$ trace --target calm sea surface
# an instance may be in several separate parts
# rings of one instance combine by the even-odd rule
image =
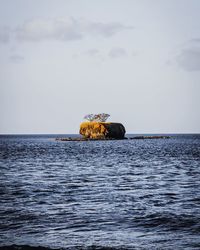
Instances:
[[[55,141],[55,135],[0,136],[0,246],[18,245],[43,246],[50,248],[79,249],[138,249],[200,249],[200,135],[173,135],[170,139],[140,140],[69,142]]]

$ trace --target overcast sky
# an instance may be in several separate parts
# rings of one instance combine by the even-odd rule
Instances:
[[[111,114],[110,121],[121,122],[125,125],[127,133],[200,133],[200,0],[70,0],[0,0],[0,133],[78,133],[80,123],[86,114],[103,112]]]

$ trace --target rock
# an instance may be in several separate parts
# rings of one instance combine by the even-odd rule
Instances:
[[[121,123],[103,122],[97,122],[93,121],[91,122],[85,122],[81,123],[80,128],[80,134],[85,137],[83,138],[98,139],[124,139],[125,132],[126,132],[124,127]]]

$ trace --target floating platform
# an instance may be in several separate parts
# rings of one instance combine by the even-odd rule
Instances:
[[[137,136],[133,137],[128,138],[130,139],[168,139],[171,137],[169,136]]]
[[[168,139],[171,137],[169,136],[137,136],[133,137],[128,137],[130,138],[125,137],[121,139],[109,138],[96,139],[86,138],[74,138],[70,137],[64,138],[56,138],[56,141],[103,141],[124,140],[131,140],[148,139]]]

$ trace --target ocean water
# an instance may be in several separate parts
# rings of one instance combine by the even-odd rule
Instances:
[[[21,245],[24,250],[29,246],[65,249],[200,249],[200,135],[172,135],[170,139],[140,140],[93,141],[79,142],[75,141],[67,142],[55,141],[56,135],[42,135],[12,136],[0,135],[0,248],[5,250],[7,246],[13,246],[8,249],[18,249]]]

